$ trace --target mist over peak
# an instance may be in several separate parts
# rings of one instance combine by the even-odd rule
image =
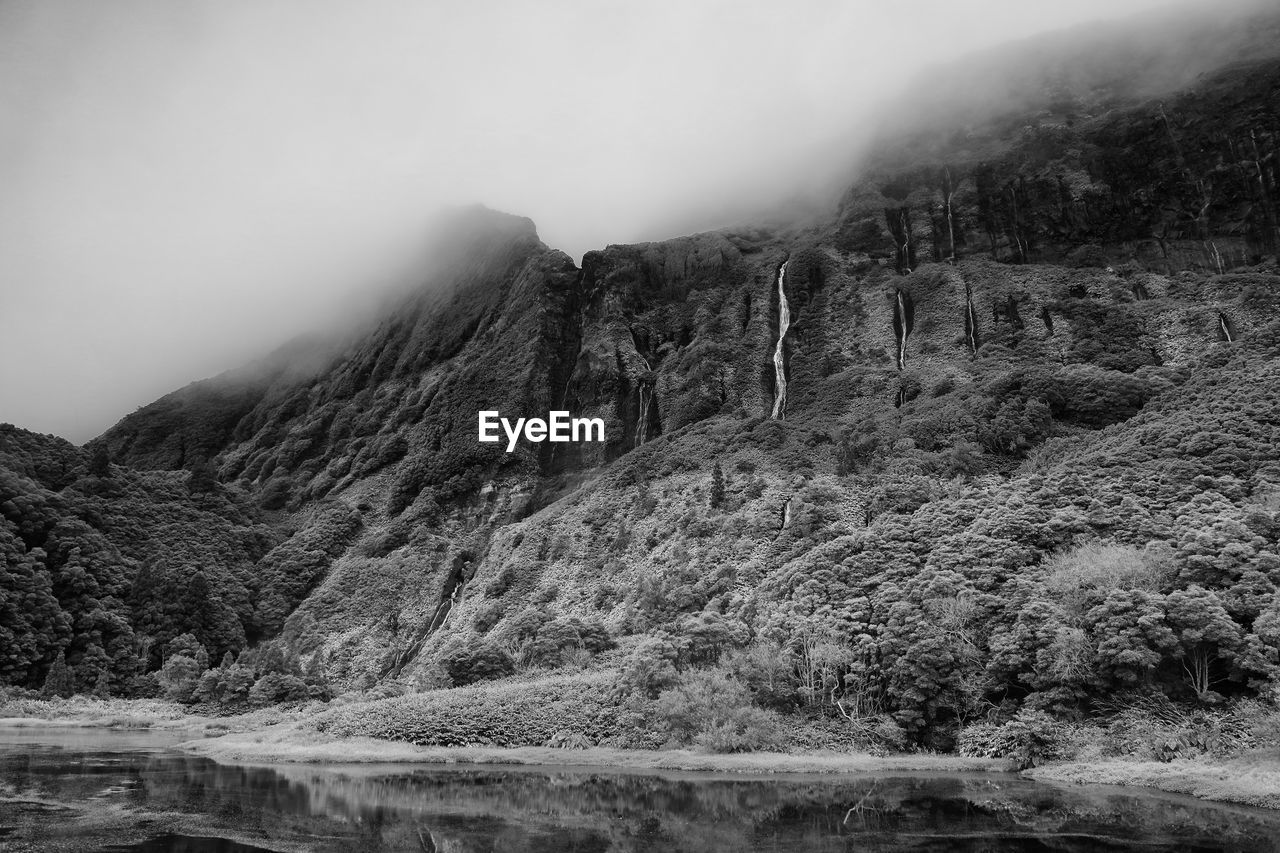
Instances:
[[[380,1],[353,7],[335,2],[183,5],[12,2],[0,7],[0,224],[7,238],[0,253],[4,313],[18,320],[0,343],[0,417],[83,440],[163,391],[265,353],[293,335],[339,324],[420,280],[430,252],[424,225],[440,207],[484,203],[536,219],[545,242],[577,258],[595,248],[752,223],[818,219],[835,206],[877,131],[908,115],[946,113],[929,99],[903,95],[914,74],[1000,43],[1073,24],[1093,40],[1124,14],[1145,14],[1156,31],[1167,16],[1155,1],[1057,3],[1030,14],[1011,0],[871,6],[816,0],[795,4],[707,2],[685,7],[603,3],[590,16],[568,1],[478,9]],[[43,347],[42,322],[56,316],[66,345]],[[1216,3],[1211,17],[1223,21],[1251,4]],[[929,85],[943,93],[947,75]]]

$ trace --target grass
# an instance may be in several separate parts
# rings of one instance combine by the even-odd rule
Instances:
[[[314,703],[294,708],[268,707],[233,716],[211,716],[195,712],[191,707],[158,699],[101,699],[77,695],[68,699],[10,698],[0,701],[0,728],[81,727],[120,729],[153,729],[183,730],[194,732],[241,731],[258,729],[285,721],[314,716],[323,705]]]
[[[1093,762],[1076,762],[1044,766],[1025,771],[1024,775],[1036,780],[1095,785],[1101,784],[1149,787],[1168,792],[1191,795],[1201,799],[1270,808],[1280,808],[1280,762],[1274,754],[1268,758],[1255,755],[1223,761],[1203,758],[1177,760],[1165,763],[1119,759]]]
[[[723,755],[681,750],[643,750],[602,747],[564,749],[536,746],[514,747],[473,746],[465,747],[422,746],[367,737],[338,736],[317,732],[305,723],[290,723],[253,733],[239,733],[181,744],[184,749],[224,762],[488,764],[555,766],[601,766],[631,770],[711,771],[753,774],[800,773],[836,774],[892,771],[909,772],[941,772],[1008,771],[1006,761],[934,754],[879,756],[867,754],[825,753],[798,754],[758,753]]]

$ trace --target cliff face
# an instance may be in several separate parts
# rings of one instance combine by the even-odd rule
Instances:
[[[1266,442],[1276,437],[1256,391],[1276,371],[1277,205],[1280,200],[1280,62],[1225,67],[1157,100],[1098,98],[1072,91],[1014,122],[998,118],[944,140],[911,138],[871,163],[825,227],[732,230],[587,253],[581,265],[540,243],[529,221],[478,209],[460,217],[424,286],[346,351],[319,351],[301,367],[288,353],[261,368],[194,384],[130,415],[97,440],[118,465],[154,471],[123,474],[139,490],[182,467],[211,472],[220,485],[195,505],[256,533],[205,562],[250,643],[271,640],[322,664],[339,683],[437,678],[446,646],[487,637],[521,654],[540,625],[559,619],[598,620],[617,637],[678,634],[709,613],[785,643],[807,630],[876,640],[877,677],[889,678],[907,609],[961,587],[990,598],[999,583],[967,571],[1001,571],[999,584],[1061,548],[1098,536],[1136,547],[1178,536],[1179,520],[1195,516],[1197,491],[1213,490],[1237,516],[1265,504]],[[560,409],[606,421],[605,443],[493,445],[476,442],[476,413],[484,408],[518,418]],[[1206,429],[1255,449],[1197,471],[1173,460]],[[1214,386],[1247,410],[1234,423]],[[780,351],[787,400],[775,419]],[[163,520],[150,519],[144,538],[161,543]],[[126,526],[101,522],[107,536],[124,537]],[[159,545],[136,558],[164,562]],[[1270,529],[1251,549],[1275,547]],[[783,299],[790,323],[779,342]]]

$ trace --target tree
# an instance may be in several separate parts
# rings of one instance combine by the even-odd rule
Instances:
[[[459,638],[442,656],[442,663],[452,682],[456,687],[485,680],[495,679],[511,674],[515,669],[514,661],[509,654],[487,638],[476,641]]]
[[[723,471],[718,461],[713,465],[712,476],[712,480],[710,490],[710,506],[715,509],[723,504],[725,497],[725,480]]]
[[[1096,643],[1096,661],[1099,673],[1129,687],[1146,682],[1165,654],[1171,652],[1177,644],[1177,638],[1165,622],[1162,595],[1136,589],[1116,589],[1102,602],[1088,611],[1086,618]]]
[[[239,663],[233,663],[223,671],[216,690],[216,694],[225,704],[242,704],[248,702],[251,690],[255,683],[253,671]]]
[[[655,705],[655,710],[665,729],[679,742],[692,742],[716,752],[737,752],[766,748],[776,742],[778,718],[776,714],[753,706],[748,690],[722,670],[718,669],[692,671],[675,686],[660,695]]]
[[[245,646],[244,631],[237,615],[212,588],[202,569],[184,566],[171,568],[149,560],[137,572],[129,597],[135,630],[148,635],[155,640],[149,665],[154,667],[161,663],[159,653],[166,643],[183,634],[190,634],[209,652],[220,657],[225,651],[238,651]]]
[[[0,520],[0,682],[31,686],[39,684],[39,671],[52,650],[70,639],[72,623],[70,617],[60,607],[44,565],[45,553],[40,547],[25,551],[21,540],[11,534]]]
[[[188,703],[194,700],[194,693],[204,670],[196,660],[186,654],[175,654],[169,658],[156,676],[164,692],[165,698],[175,702]]]
[[[299,676],[272,672],[265,675],[253,684],[248,696],[250,703],[257,706],[262,706],[309,698],[306,683]]]
[[[165,648],[166,658],[180,655],[184,655],[200,662],[202,657],[207,669],[208,655],[206,649],[192,633],[184,633],[170,641]]]
[[[215,491],[218,484],[217,474],[211,462],[206,459],[193,465],[187,483],[188,492],[193,495],[210,493]]]
[[[98,441],[93,447],[89,463],[88,470],[90,475],[101,478],[111,478],[111,460],[109,450],[105,441]]]
[[[193,698],[199,702],[215,702],[221,700],[221,692],[223,672],[219,669],[207,669],[198,680],[192,694]]]
[[[111,697],[110,682],[110,673],[108,669],[104,668],[99,671],[94,683],[92,694],[95,698],[105,699]]]
[[[313,655],[306,668],[304,678],[310,698],[327,701],[332,697],[332,690],[325,669],[325,662],[322,653],[318,652]]]
[[[721,614],[709,610],[696,614],[691,614],[680,619],[676,629],[679,636],[686,641],[683,657],[692,665],[712,664],[718,661],[723,651],[729,648],[745,646],[750,634],[746,625],[736,619],[727,619]]]
[[[71,673],[67,665],[64,652],[60,650],[48,672],[41,691],[41,695],[46,698],[60,697],[69,698],[74,692]]]
[[[1221,660],[1234,658],[1244,645],[1243,630],[1232,620],[1216,594],[1197,585],[1193,585],[1186,589],[1173,591],[1166,598],[1167,621],[1177,638],[1178,646],[1175,654],[1182,659],[1185,681],[1201,700],[1209,698],[1212,685],[1227,678],[1225,673],[1217,671]]]
[[[650,699],[655,698],[664,690],[676,683],[679,677],[675,665],[681,654],[680,646],[668,635],[662,634],[645,639],[635,646],[623,662],[616,689],[621,696],[632,695]]]

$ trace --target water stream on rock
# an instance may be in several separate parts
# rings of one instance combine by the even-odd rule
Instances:
[[[895,324],[898,337],[898,369],[905,369],[905,352],[907,340],[910,330],[910,323],[903,291],[898,289],[896,296],[896,309]]]
[[[977,317],[973,304],[971,291],[966,291],[966,334],[970,349],[972,353],[976,354],[978,348],[977,329]]]
[[[772,414],[773,419],[784,418],[787,392],[787,383],[785,367],[784,341],[791,322],[789,305],[784,288],[785,274],[788,262],[784,262],[779,268],[777,279],[779,302],[779,335],[773,359],[775,370],[775,398]]]

